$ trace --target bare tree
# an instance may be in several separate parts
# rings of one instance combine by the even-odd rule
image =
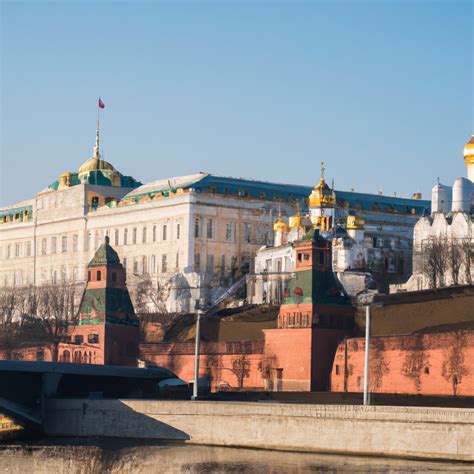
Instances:
[[[462,255],[462,261],[464,265],[464,277],[465,283],[471,285],[473,284],[472,275],[473,251],[472,239],[470,235],[461,240],[460,246],[460,250]]]
[[[167,304],[166,304],[171,292],[171,286],[170,282],[162,282],[158,280],[155,285],[149,277],[141,281],[137,286],[135,302],[136,310],[137,314],[146,314],[153,313],[168,314]]]
[[[237,378],[238,384],[238,391],[242,390],[244,383],[244,379],[249,377],[250,373],[250,360],[248,360],[245,354],[243,354],[232,360],[232,366],[231,370]]]
[[[439,236],[437,237],[433,237],[422,243],[421,256],[421,271],[428,280],[430,288],[435,288],[444,286],[445,282],[445,276],[449,260],[449,254],[447,241],[445,237]]]
[[[35,304],[36,312],[35,316],[39,319],[47,340],[53,347],[53,361],[58,361],[58,348],[60,343],[66,339],[70,328],[76,324],[77,318],[77,308],[75,298],[75,283],[63,282],[57,285],[45,285],[37,288],[35,296]]]
[[[20,291],[14,286],[2,288],[0,291],[0,343],[4,351],[7,358],[10,359],[13,351],[17,344],[19,325],[19,306],[21,299]]]
[[[454,397],[458,395],[458,385],[461,384],[463,378],[469,374],[469,371],[465,363],[466,335],[462,330],[452,335],[453,342],[443,351],[444,358],[442,366],[442,375],[447,381],[451,383]]]
[[[461,267],[463,263],[463,256],[462,245],[457,239],[451,238],[449,242],[448,249],[448,258],[449,268],[452,280],[452,284],[457,285],[459,284],[459,280]]]

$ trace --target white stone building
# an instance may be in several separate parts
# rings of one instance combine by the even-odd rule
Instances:
[[[414,230],[414,252],[413,275],[405,285],[393,285],[392,291],[410,291],[426,289],[434,285],[439,286],[448,286],[454,284],[471,284],[474,280],[474,233],[474,134],[464,148],[464,158],[467,169],[468,178],[457,177],[452,187],[438,183],[433,187],[432,198],[431,215],[424,215],[416,224]],[[439,253],[434,264],[445,266],[440,270],[434,270],[437,276],[430,273],[430,262],[426,261],[434,253]],[[453,266],[458,270],[458,275],[454,276],[452,271],[453,265],[451,259],[459,262]]]
[[[313,228],[318,228],[322,236],[332,241],[332,267],[348,294],[354,295],[368,287],[376,287],[381,291],[388,292],[390,282],[405,281],[411,273],[413,228],[420,215],[427,211],[429,204],[416,195],[411,199],[335,191],[325,183],[323,165],[321,179],[308,197],[308,215],[301,216],[298,208],[296,215],[289,217],[288,222],[280,213],[274,225],[274,246],[263,247],[258,251],[255,261],[255,273],[247,278],[248,297],[251,302],[257,304],[265,303],[276,304],[281,303],[295,264],[295,254],[293,243],[305,238],[306,233]]]

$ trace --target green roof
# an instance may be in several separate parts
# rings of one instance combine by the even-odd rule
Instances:
[[[106,235],[104,243],[100,245],[91,261],[89,263],[89,267],[109,265],[115,265],[120,264],[120,260],[118,255],[116,251],[110,246],[109,241],[109,237]]]

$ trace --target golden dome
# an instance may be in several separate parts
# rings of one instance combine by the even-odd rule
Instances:
[[[92,157],[82,164],[78,171],[78,174],[86,173],[86,172],[94,170],[105,170],[116,171],[112,165],[106,161],[102,160]]]
[[[288,224],[286,224],[280,216],[276,221],[273,226],[273,230],[276,232],[287,232],[289,231],[289,227]]]
[[[63,173],[58,177],[69,177],[71,176],[71,172],[67,171]]]
[[[314,188],[309,198],[309,207],[333,207],[335,204],[335,195],[333,190],[329,187],[325,181],[324,176],[324,162],[321,162],[321,177],[319,182]]]
[[[464,150],[464,157],[466,165],[473,164],[474,164],[474,135],[472,135],[468,143],[465,145]]]

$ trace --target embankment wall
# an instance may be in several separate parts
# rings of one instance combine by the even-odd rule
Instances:
[[[191,401],[52,399],[46,402],[45,434],[56,436],[95,436],[166,439],[177,440],[198,444],[334,453],[474,461],[474,411],[466,409],[438,408],[320,405],[294,404]]]

